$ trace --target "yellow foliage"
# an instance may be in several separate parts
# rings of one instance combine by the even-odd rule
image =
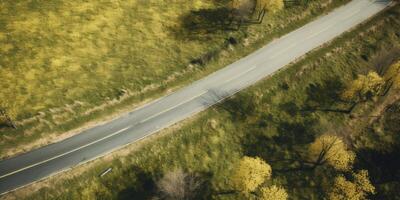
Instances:
[[[336,177],[333,186],[328,194],[328,199],[331,200],[363,200],[367,199],[367,194],[372,194],[376,191],[375,190],[374,186],[370,183],[368,176],[368,172],[366,170],[362,170],[357,173],[353,173],[353,176],[354,182],[349,181],[345,177],[341,176]]]
[[[269,187],[264,187],[260,189],[260,200],[284,200],[288,199],[288,195],[285,189],[281,187],[278,187],[274,185]]]
[[[399,61],[391,66],[390,67],[385,74],[385,76],[384,76],[386,80],[390,80],[393,81],[393,87],[398,89],[399,87],[400,89],[400,61]]]
[[[354,180],[357,186],[363,191],[367,193],[371,193],[372,195],[375,191],[375,188],[371,183],[369,179],[368,171],[366,170],[360,170],[359,172],[355,173],[353,173]]]
[[[328,198],[331,200],[356,200],[360,198],[355,184],[347,180],[346,179],[346,178],[342,176],[339,176],[335,178],[334,185],[330,192],[329,191]]]
[[[309,158],[313,161],[317,163],[322,164],[326,163],[338,170],[343,170],[343,171],[351,169],[355,158],[354,152],[348,150],[344,142],[338,137],[334,135],[328,134],[324,134],[316,139],[309,147]]]
[[[366,76],[364,75],[359,75],[358,78],[348,85],[342,96],[343,99],[351,101],[355,101],[364,100],[371,96],[377,95],[381,92],[384,87],[386,81],[375,72],[369,72]]]
[[[233,174],[231,178],[232,185],[235,190],[245,193],[248,193],[253,191],[267,179],[271,177],[272,170],[269,164],[257,157],[254,158],[245,156],[243,157],[235,168]]]

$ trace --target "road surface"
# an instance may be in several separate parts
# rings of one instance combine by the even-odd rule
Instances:
[[[310,51],[331,40],[373,16],[388,6],[391,2],[379,0],[354,0],[348,4],[337,9],[325,16],[321,17],[297,30],[286,35],[276,40],[246,57],[172,94],[159,99],[106,124],[95,127],[70,138],[64,140],[0,162],[0,195],[13,190],[88,161],[141,139],[197,113],[268,76]]]

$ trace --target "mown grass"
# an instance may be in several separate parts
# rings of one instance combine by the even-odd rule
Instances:
[[[19,199],[88,199],[92,198],[103,199],[144,199],[150,197],[154,189],[154,182],[161,177],[163,173],[178,167],[188,171],[202,173],[209,182],[213,195],[205,198],[222,199],[236,199],[235,195],[216,195],[230,189],[229,180],[234,163],[244,155],[259,156],[272,165],[274,182],[285,187],[291,199],[322,199],[324,194],[323,186],[332,179],[333,175],[325,171],[315,171],[289,170],[297,164],[284,161],[296,158],[295,151],[300,152],[318,135],[328,131],[336,131],[349,120],[350,116],[336,113],[318,112],[305,113],[301,111],[313,94],[308,93],[311,84],[318,85],[330,80],[346,83],[355,78],[357,74],[362,74],[376,69],[372,62],[376,55],[389,49],[400,47],[400,6],[396,6],[353,31],[335,40],[330,44],[309,54],[306,58],[290,66],[286,69],[246,90],[223,103],[204,112],[181,128],[152,141],[123,157],[116,157],[109,161],[98,161],[88,170],[80,175],[60,181],[56,177],[48,180],[49,188],[44,188],[29,196],[16,193],[8,195],[10,198],[15,197]],[[97,175],[107,167],[113,167],[113,172],[102,178]],[[321,103],[325,100],[321,95]]]
[[[126,109],[131,109],[144,100],[158,97],[169,90],[191,82],[204,76],[250,53],[273,39],[299,27],[320,15],[348,1],[344,0],[336,1],[322,0],[314,1],[307,6],[296,6],[287,8],[275,15],[267,15],[262,24],[242,28],[236,31],[217,31],[210,33],[193,33],[189,30],[181,30],[180,24],[183,16],[193,11],[204,9],[213,10],[221,6],[221,1],[207,0],[165,2],[132,0],[128,1],[44,1],[40,0],[30,1],[7,1],[0,2],[0,41],[1,51],[0,68],[0,100],[11,102],[16,109],[18,130],[14,130],[5,126],[0,127],[0,157],[45,144],[65,132],[81,126],[86,123]],[[238,44],[232,45],[227,41],[232,37]],[[200,59],[202,63],[192,62]]]

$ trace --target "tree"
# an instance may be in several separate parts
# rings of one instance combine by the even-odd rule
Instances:
[[[314,167],[325,164],[325,163],[331,166],[337,170],[341,170],[345,171],[351,169],[353,163],[355,158],[354,152],[348,150],[344,142],[338,137],[334,135],[328,134],[324,134],[317,138],[314,142],[310,144],[308,151],[308,155],[314,166]]]
[[[283,0],[258,0],[258,5],[264,9],[269,12],[274,13],[284,8],[284,4]]]
[[[288,197],[288,195],[285,189],[284,188],[273,185],[274,186],[266,187],[262,187],[260,190],[260,195],[259,199],[262,200],[286,200]]]
[[[353,173],[354,180],[357,186],[363,191],[371,194],[375,193],[375,188],[371,183],[369,179],[369,175],[367,170],[361,170],[356,173]]]
[[[15,104],[7,101],[0,101],[0,118],[4,118],[4,119],[7,124],[15,129],[17,128],[17,127],[14,121],[16,117],[16,108]]]
[[[259,186],[267,179],[271,177],[272,170],[269,164],[268,164],[261,159],[257,157],[254,158],[245,156],[240,160],[238,164],[234,169],[233,174],[231,178],[232,185],[235,190],[244,193],[249,193],[254,191]]]
[[[368,173],[365,169],[360,171],[352,174],[352,181],[347,180],[344,176],[341,175],[335,178],[333,186],[328,194],[328,199],[331,200],[365,200],[369,194],[374,194],[375,190],[374,186],[370,183],[370,181],[368,177]]]
[[[388,81],[392,81],[393,83],[394,88],[398,89],[399,87],[400,89],[400,61],[389,67],[389,68],[385,74],[385,79]]]
[[[204,181],[199,177],[193,174],[185,173],[182,169],[178,169],[167,173],[161,178],[157,184],[157,187],[160,193],[161,199],[182,200],[186,200],[193,199],[199,194],[200,188],[204,185]]]
[[[351,82],[347,87],[343,93],[342,96],[343,99],[349,101],[354,102],[358,102],[370,99],[374,96],[378,95],[379,94],[384,90],[385,84],[386,83],[384,79],[375,72],[370,72],[366,75],[359,75],[357,79]]]

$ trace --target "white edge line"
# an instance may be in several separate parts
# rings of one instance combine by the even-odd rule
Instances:
[[[139,124],[143,123],[151,119],[163,114],[176,108],[193,100],[194,99],[198,98],[198,97],[203,95],[207,93],[207,91],[202,91],[201,93],[195,96],[191,97],[191,98],[176,105],[165,110],[150,116],[143,120],[139,122]]]
[[[122,129],[106,136],[96,140],[84,145],[66,152],[50,158],[34,164],[32,164],[23,168],[21,168],[12,172],[8,173],[4,175],[0,176],[0,179],[10,176],[17,173],[34,167],[42,164],[53,160],[69,154],[77,151],[84,148],[92,145],[99,142],[109,138],[118,134],[132,127],[130,126],[127,127]]]
[[[181,119],[176,120],[158,128],[146,135],[142,137],[128,143],[109,150],[92,158],[79,163],[76,165],[68,167],[64,169],[48,175],[36,181],[21,186],[5,192],[0,194],[0,196],[9,193],[36,183],[44,180],[61,173],[71,170],[76,167],[78,167],[92,161],[105,156],[111,152],[113,152],[124,148],[127,146],[140,141],[146,138],[151,136],[156,133],[162,130],[180,122],[197,114],[215,105],[216,105],[224,100],[229,98],[233,96],[242,90],[244,88],[239,88],[239,89],[213,103],[205,106],[201,107],[190,114],[187,116],[179,118]]]
[[[0,175],[0,179],[34,167],[53,160],[69,154],[104,140],[116,135],[132,127],[133,126],[129,126],[127,127],[122,129],[118,131],[104,137],[96,140],[84,145],[74,149],[58,155],[42,161],[25,167],[6,174],[1,176]],[[195,96],[191,97],[191,98],[172,107],[163,111],[153,115],[145,119],[138,123],[143,123],[151,119],[167,112],[174,109],[199,97],[207,93],[207,91],[204,91],[199,94]],[[224,82],[225,83],[229,82],[251,71],[257,67],[258,66],[254,66],[234,77]],[[211,106],[216,104],[225,99],[235,94],[243,88],[241,88],[230,95],[224,97],[210,105]],[[171,126],[167,124],[165,127],[165,125],[155,131],[157,132],[169,126]],[[178,119],[177,122],[184,120],[182,119]],[[202,110],[198,111],[193,112],[197,113],[201,111]],[[192,115],[187,116],[191,118]],[[148,134],[152,136],[153,133]]]
[[[173,125],[202,111],[214,105],[215,105],[221,101],[226,99],[234,95],[241,90],[239,90],[227,96],[213,104],[203,107],[202,108],[197,110],[188,116],[175,122],[166,125],[149,133],[149,134],[127,144],[117,147],[97,156],[73,166],[64,169],[54,173],[48,175],[42,178],[35,181],[13,189],[2,193],[0,193],[0,196],[28,186],[61,173],[71,170],[71,169],[87,163],[96,159],[104,156],[109,153],[123,148],[129,145],[144,139],[163,129]],[[385,10],[397,4],[393,2],[393,1],[385,7],[374,14],[367,18],[362,22],[354,26],[356,27],[364,23]],[[166,97],[166,96],[158,98],[157,99],[144,105],[139,107],[128,113],[134,112],[134,111],[144,107],[145,106],[153,103],[162,99]],[[344,33],[349,32],[347,31],[352,31],[354,27],[353,28],[346,31],[331,40],[329,41],[331,41],[337,38]],[[203,79],[199,79],[188,86],[192,85],[197,82],[202,80]],[[168,95],[167,96],[174,94],[175,93],[179,91],[180,90],[177,91],[172,93]],[[219,71],[219,70],[209,74],[210,75],[211,75]],[[336,10],[342,8],[340,7],[335,9],[333,10]],[[258,79],[256,82],[259,81]],[[276,71],[277,72],[281,70]],[[283,36],[284,37],[287,35]]]

